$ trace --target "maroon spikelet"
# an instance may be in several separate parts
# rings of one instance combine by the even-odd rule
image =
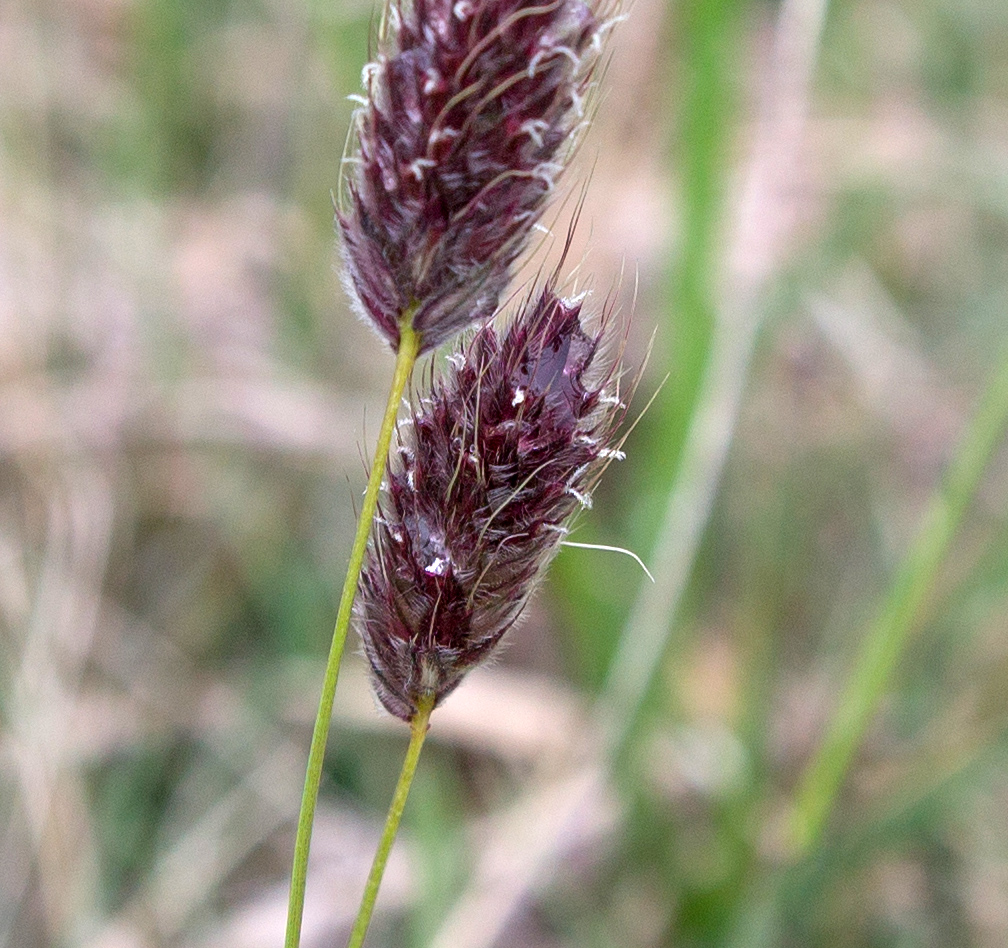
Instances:
[[[619,454],[612,446],[613,432],[625,410],[617,395],[618,358],[606,357],[602,347],[604,328],[590,335],[580,323],[581,301],[560,299],[551,284],[528,303],[503,335],[487,324],[450,361],[450,369],[414,411],[412,422],[403,432],[397,463],[391,463],[382,510],[362,575],[355,615],[379,700],[392,715],[410,721],[422,693],[434,693],[437,702],[453,690],[466,670],[483,660],[518,617],[544,568],[556,553],[572,516],[590,501],[590,491],[607,460]]]
[[[511,276],[512,267],[553,188],[582,117],[582,104],[598,59],[600,22],[582,0],[392,0],[386,10],[391,35],[380,43],[377,59],[365,69],[366,97],[356,115],[357,154],[350,156],[344,207],[336,216],[343,238],[345,283],[362,313],[397,350],[400,318],[411,311],[413,328],[421,334],[422,351],[432,349],[462,329],[492,316]]]

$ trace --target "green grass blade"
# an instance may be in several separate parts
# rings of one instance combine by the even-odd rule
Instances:
[[[974,496],[986,464],[1002,438],[1008,421],[1008,363],[1006,359],[989,385],[979,409],[943,481],[926,510],[921,528],[894,580],[880,612],[863,641],[856,662],[824,740],[799,784],[790,826],[790,837],[794,855],[801,858],[815,848],[858,748],[903,653],[910,632],[934,583],[951,541],[965,511]]]

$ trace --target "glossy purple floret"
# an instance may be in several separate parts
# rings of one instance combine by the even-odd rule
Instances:
[[[344,207],[336,216],[343,238],[346,284],[362,315],[397,349],[402,315],[410,311],[424,352],[494,314],[513,267],[542,211],[583,120],[583,104],[598,57],[600,22],[583,0],[415,0],[409,3],[393,1],[386,11],[390,34],[365,72],[366,100],[356,115],[357,152],[349,156]]]
[[[414,410],[411,424],[403,428],[398,456],[390,463],[382,507],[362,575],[354,613],[379,700],[392,715],[410,721],[422,693],[434,693],[437,702],[455,688],[464,672],[484,659],[521,613],[540,575],[557,551],[573,515],[590,502],[591,491],[606,462],[615,455],[612,435],[625,410],[616,392],[618,361],[603,343],[603,328],[591,334],[581,326],[581,301],[563,300],[549,286],[527,304],[503,334],[487,324],[449,362],[450,368]]]

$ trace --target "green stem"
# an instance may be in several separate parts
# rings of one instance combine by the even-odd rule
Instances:
[[[407,310],[400,322],[400,341],[394,375],[377,443],[340,601],[309,753],[306,777],[297,829],[288,908],[285,948],[295,948],[299,945],[304,904],[307,869],[312,830],[340,663],[349,627],[353,602],[377,505],[380,485],[384,474],[401,399],[419,352],[421,336],[412,329],[413,308]]]
[[[989,385],[979,410],[947,472],[943,487],[936,492],[925,514],[923,524],[894,581],[882,609],[867,634],[824,741],[806,771],[797,792],[790,830],[794,856],[801,857],[808,853],[817,842],[857,750],[903,652],[910,631],[933,584],[956,529],[977,488],[986,463],[1000,441],[1008,424],[1008,359]]]
[[[428,728],[430,715],[434,705],[434,693],[427,693],[419,700],[417,712],[411,722],[411,737],[399,778],[386,820],[383,832],[366,884],[360,907],[346,948],[361,948],[368,928],[386,865],[397,831],[415,773],[418,761]]]

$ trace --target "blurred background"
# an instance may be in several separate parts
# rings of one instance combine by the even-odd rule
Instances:
[[[800,859],[787,848],[788,810],[873,623],[1008,340],[1008,6],[999,0],[634,0],[615,33],[595,122],[566,181],[572,200],[554,216],[561,235],[583,183],[591,181],[571,259],[599,305],[610,295],[631,322],[628,361],[636,367],[655,338],[633,408],[659,390],[574,538],[633,548],[657,575],[653,587],[628,557],[568,548],[494,667],[476,671],[435,716],[368,943],[409,948],[668,946],[999,946],[1008,944],[1008,451],[996,451],[937,570],[921,575],[923,599],[823,833]],[[331,198],[377,11],[360,0],[0,0],[0,948],[253,948],[281,945],[292,847],[312,721],[365,471],[392,367],[391,353],[349,313],[337,276]],[[355,646],[344,661],[312,852],[304,948],[344,943],[406,745],[406,729],[376,710]]]

